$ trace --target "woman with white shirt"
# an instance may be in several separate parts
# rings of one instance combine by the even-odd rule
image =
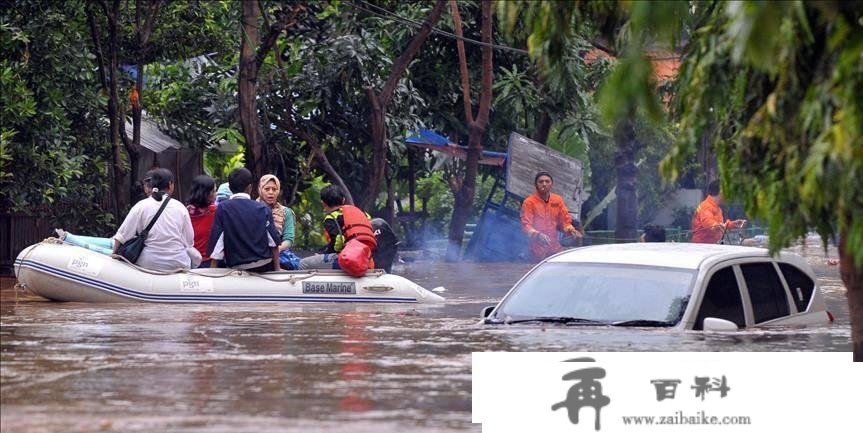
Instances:
[[[158,168],[150,173],[151,196],[134,205],[114,236],[114,252],[116,253],[120,245],[131,239],[146,228],[165,200],[169,201],[164,210],[152,226],[136,265],[147,269],[168,271],[196,267],[200,262],[200,255],[194,248],[194,234],[189,214],[185,206],[180,202],[170,198],[174,188],[174,176],[168,169]]]

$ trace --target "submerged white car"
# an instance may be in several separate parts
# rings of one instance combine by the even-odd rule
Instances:
[[[772,258],[766,249],[735,246],[680,243],[634,243],[593,246],[569,250],[548,258],[529,271],[507,294],[498,305],[482,310],[485,324],[506,324],[539,322],[571,324],[672,327],[682,329],[723,331],[762,326],[826,324],[834,319],[825,309],[824,300],[812,270],[802,257],[786,252]]]

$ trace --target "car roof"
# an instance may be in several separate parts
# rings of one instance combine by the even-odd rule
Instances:
[[[711,244],[683,243],[625,243],[591,246],[568,250],[548,258],[546,262],[557,263],[573,263],[571,262],[622,264],[690,269],[697,269],[707,261],[714,263],[720,261],[749,257],[770,257],[768,250],[761,248]],[[782,253],[782,259],[788,259],[794,254]],[[792,262],[798,262],[792,258]]]

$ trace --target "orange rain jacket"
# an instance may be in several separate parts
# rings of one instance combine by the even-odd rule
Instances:
[[[696,243],[717,243],[721,240],[724,230],[730,228],[733,223],[729,220],[725,220],[721,208],[709,194],[705,199],[696,209],[693,216],[691,224],[692,236],[691,242]]]
[[[551,193],[548,201],[543,200],[536,191],[524,200],[521,212],[521,223],[523,231],[529,236],[529,248],[533,259],[538,261],[562,250],[558,238],[558,230],[570,232],[575,230],[572,224],[572,219],[561,196]],[[547,245],[538,239],[539,232],[545,234],[550,238],[551,242]]]

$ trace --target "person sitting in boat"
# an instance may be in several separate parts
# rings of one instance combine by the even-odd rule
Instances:
[[[78,246],[109,256],[113,254],[114,240],[111,238],[97,237],[78,235],[67,232],[61,228],[54,228],[57,238],[67,244]],[[144,199],[149,198],[152,192],[152,188],[150,183],[153,170],[147,171],[144,177],[140,182],[142,189]]]
[[[217,207],[208,245],[208,251],[211,259],[222,260],[226,267],[256,272],[277,271],[281,270],[279,263],[279,250],[276,240],[281,239],[281,234],[276,229],[270,207],[263,203],[251,200],[250,194],[252,190],[253,177],[251,172],[244,168],[236,168],[229,174],[228,181],[232,194],[229,200],[221,202]],[[218,264],[213,260],[210,265],[215,268]]]
[[[300,263],[300,269],[342,269],[339,260],[339,255],[348,243],[355,240],[369,249],[368,268],[374,268],[374,262],[370,259],[376,247],[377,243],[370,220],[370,216],[355,206],[345,204],[344,194],[338,186],[330,185],[321,190],[320,194],[325,214],[323,225],[328,243],[325,247],[322,254],[317,254],[303,259]]]
[[[220,184],[217,190],[215,200],[215,204],[217,205],[224,201],[229,199],[232,194],[228,182],[223,182],[225,183]]]
[[[148,269],[166,271],[196,267],[200,262],[200,255],[194,248],[194,233],[188,211],[180,202],[170,197],[174,190],[174,176],[169,170],[162,168],[153,170],[150,177],[151,193],[150,197],[140,201],[134,205],[113,237],[114,243],[113,250],[115,254],[121,245],[134,237],[144,230],[162,206],[165,199],[169,202],[151,227],[143,249],[136,263],[138,266]]]
[[[257,200],[265,204],[271,209],[274,223],[276,227],[277,231],[281,233],[281,243],[278,245],[280,265],[282,269],[295,270],[299,267],[300,258],[295,254],[291,250],[295,237],[295,214],[291,209],[279,203],[278,198],[280,194],[280,181],[275,175],[269,174],[265,174],[259,181],[259,186],[258,190],[259,196]]]
[[[375,248],[373,258],[375,266],[386,271],[387,273],[391,272],[393,262],[394,262],[398,253],[398,246],[400,242],[396,234],[389,224],[383,218],[373,218],[371,221],[372,226],[377,243],[377,247]]]
[[[215,217],[216,207],[214,201],[216,193],[215,182],[210,176],[204,175],[200,175],[193,178],[191,188],[189,202],[186,207],[190,217],[194,233],[194,247],[201,254],[202,258],[199,268],[207,268],[211,266],[210,258],[207,254],[207,248],[213,221]]]

